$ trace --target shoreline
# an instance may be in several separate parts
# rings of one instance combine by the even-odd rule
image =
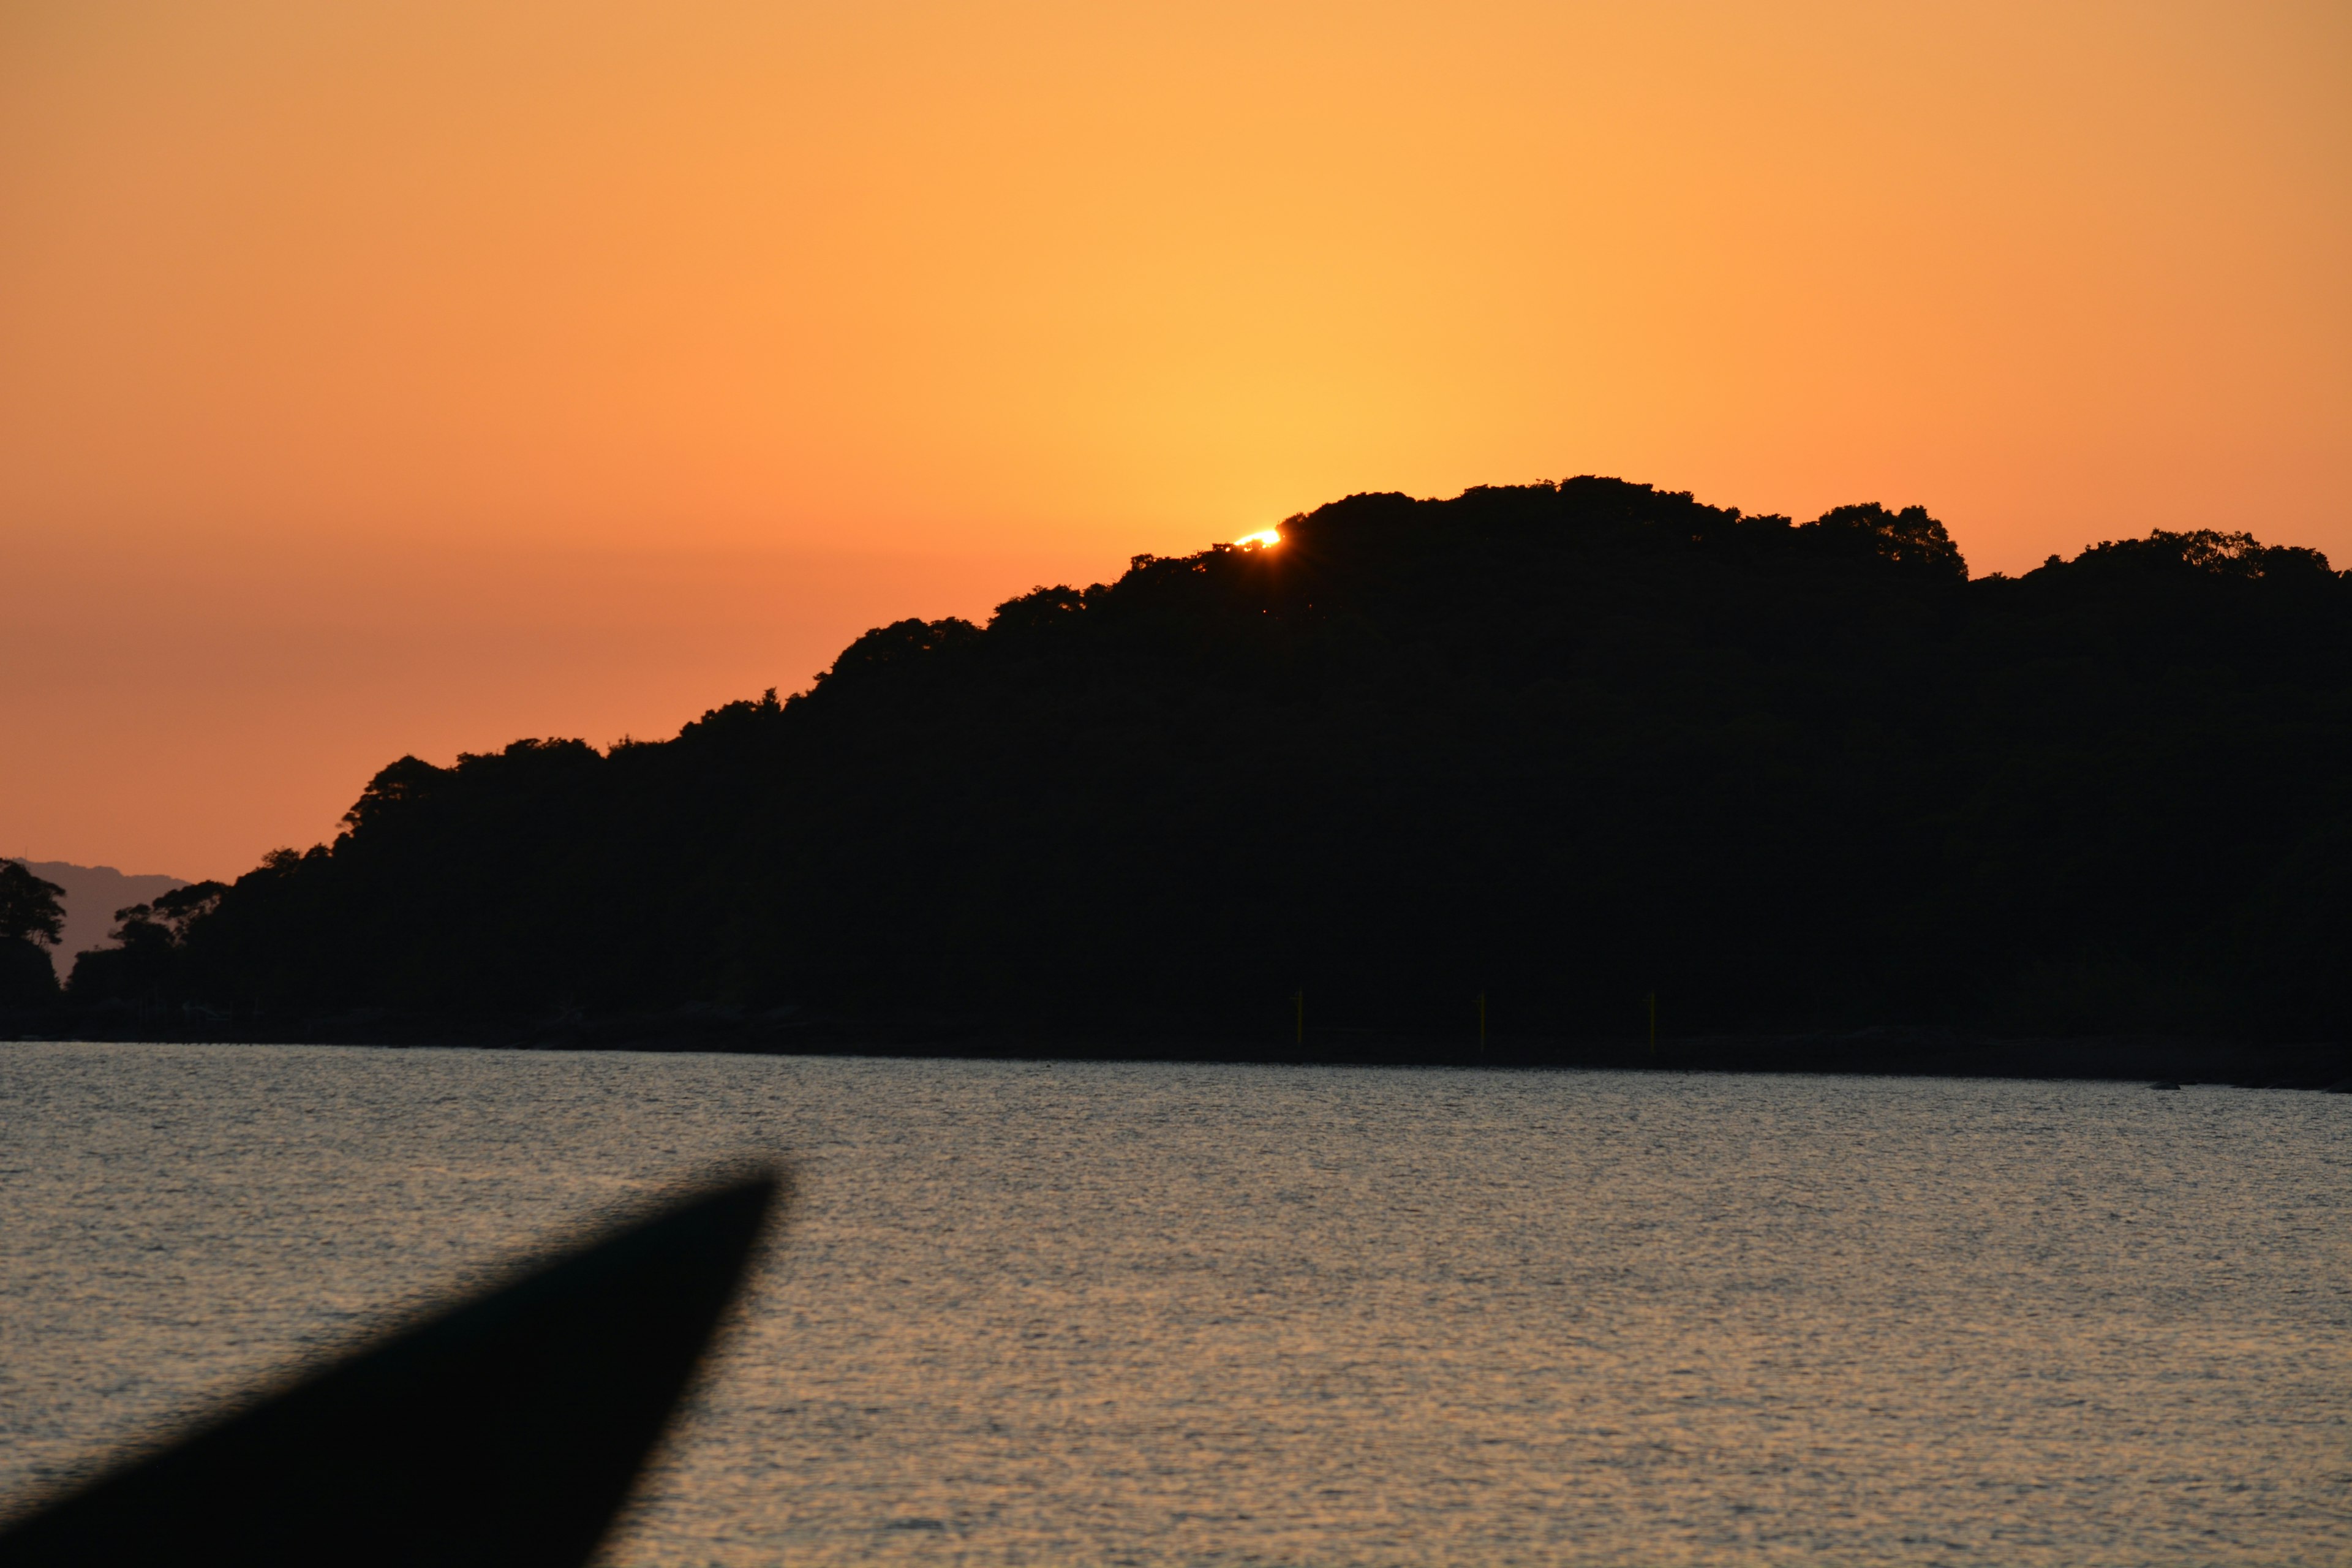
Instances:
[[[1926,1026],[1682,1036],[1646,1041],[1496,1036],[1486,1042],[1402,1031],[1326,1028],[1284,1042],[1169,1028],[1082,1035],[1061,1026],[1022,1028],[936,1017],[854,1018],[688,1007],[656,1015],[455,1019],[370,1013],[278,1020],[196,1018],[123,1010],[97,1015],[0,1017],[0,1040],[23,1043],[294,1044],[350,1046],[1061,1061],[1150,1061],[1307,1066],[1483,1068],[1504,1071],[1587,1069],[2171,1082],[2352,1092],[2352,1042],[2283,1042],[2142,1034],[2029,1037]]]

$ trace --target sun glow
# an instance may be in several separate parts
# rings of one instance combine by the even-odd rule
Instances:
[[[1283,541],[1279,530],[1271,528],[1244,536],[1234,542],[1238,546],[1256,546],[1262,548],[1269,548],[1279,545]]]

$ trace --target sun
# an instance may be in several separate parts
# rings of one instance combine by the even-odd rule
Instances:
[[[1261,548],[1271,548],[1282,543],[1282,537],[1278,529],[1268,528],[1242,537],[1234,542],[1236,546],[1255,546]]]

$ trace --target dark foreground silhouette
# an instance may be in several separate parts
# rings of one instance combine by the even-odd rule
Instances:
[[[1137,561],[1116,584],[1041,589],[1001,606],[989,624],[907,621],[867,633],[806,693],[719,707],[659,744],[529,741],[444,768],[404,757],[371,782],[335,842],[127,911],[120,948],[83,956],[68,985],[68,1028],[130,1038],[155,1035],[1504,1062],[1612,1060],[1915,1070],[1926,1060],[2054,1072],[2096,1058],[2132,1076],[2352,1078],[2352,582],[2317,553],[2210,531],[2105,543],[2024,575],[1972,580],[1941,525],[1920,510],[1845,507],[1801,526],[1610,479],[1585,479],[1429,500],[1360,495],[1288,521],[1281,545]]]
[[[585,1562],[620,1507],[739,1282],[779,1184],[769,1176],[711,1192],[405,1332],[54,1503],[0,1533],[0,1566],[334,1563],[359,1568],[475,1563],[509,1568],[562,1568]]]

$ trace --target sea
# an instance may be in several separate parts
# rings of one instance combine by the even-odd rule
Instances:
[[[607,1564],[932,1563],[2312,1564],[2352,1562],[2352,1096],[2114,1083],[200,1046],[0,1044],[0,1512],[13,1511],[278,1379],[701,1179],[753,1160],[789,1164],[797,1193],[733,1327],[603,1553]]]

